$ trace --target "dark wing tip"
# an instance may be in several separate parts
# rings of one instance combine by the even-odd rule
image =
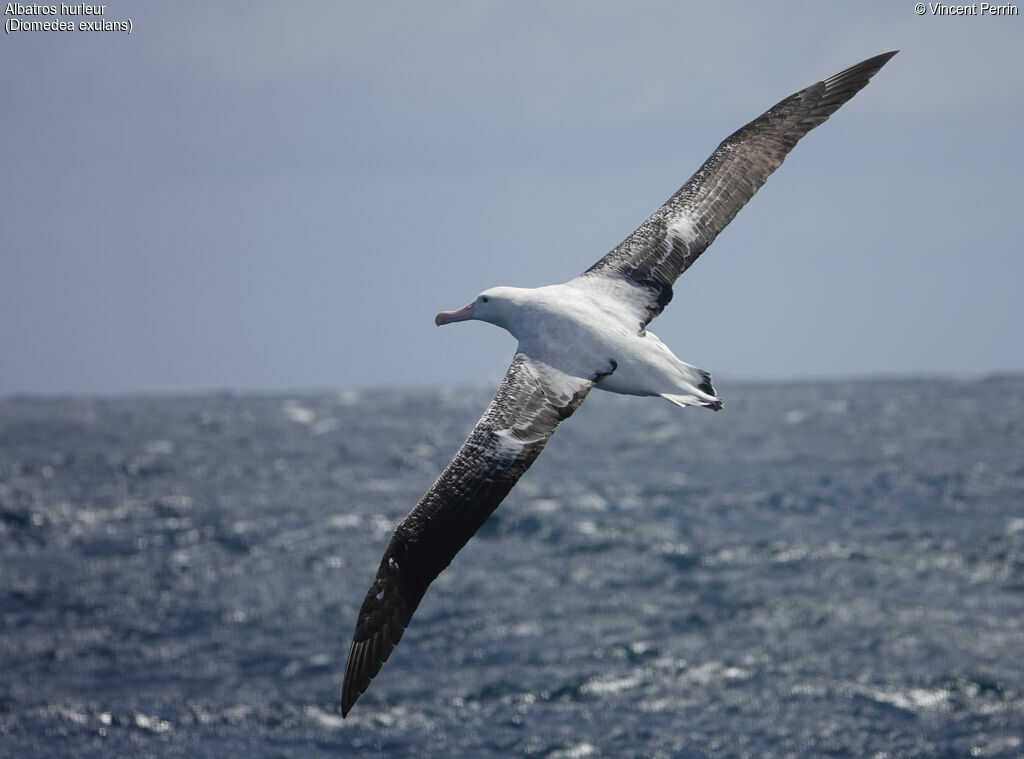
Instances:
[[[900,52],[899,50],[893,50],[873,57],[866,60],[860,64],[869,67],[873,67],[873,72],[875,72],[881,68],[890,59]]]
[[[375,579],[368,591],[361,607],[346,666],[342,690],[341,712],[344,718],[387,660],[400,640],[423,593],[398,571],[398,566],[393,557],[398,542],[394,538],[389,545]]]
[[[366,689],[379,668],[381,664],[377,665],[375,671],[371,672],[372,666],[367,659],[368,641],[353,641],[351,645],[343,683],[341,707],[342,718],[346,717],[354,704]]]
[[[344,719],[358,699],[366,690],[373,679],[387,660],[404,633],[404,625],[386,623],[365,640],[353,640],[346,667],[342,690],[341,714]]]
[[[889,60],[897,54],[900,50],[894,50],[874,56],[850,67],[829,78],[837,78],[842,76],[847,72],[855,71],[859,69],[870,70],[869,76],[876,72]]]
[[[775,125],[770,130],[785,134],[785,150],[782,157],[809,131],[822,123],[866,86],[872,78],[898,51],[890,51],[870,58],[847,68],[781,101],[761,117],[732,135],[726,142],[744,134],[753,127],[756,131],[769,124]],[[781,119],[775,117],[784,114],[790,115]]]
[[[829,77],[822,82],[829,93],[833,93],[841,97],[840,105],[862,89],[870,80],[898,51],[891,51],[873,57],[852,66]]]

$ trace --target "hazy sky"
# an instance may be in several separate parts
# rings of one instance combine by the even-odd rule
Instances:
[[[917,15],[914,2],[491,2],[155,3],[112,0],[103,18],[132,21],[132,32],[11,32],[0,41],[4,86],[0,242],[0,394],[355,388],[387,384],[497,382],[512,356],[515,339],[489,324],[433,325],[436,311],[460,307],[489,285],[547,285],[574,277],[624,238],[686,179],[725,136],[783,97],[867,57],[893,49],[902,50],[860,94],[809,136],[677,286],[675,300],[652,328],[682,358],[728,378],[946,374],[974,377],[1024,369],[1024,261],[1020,241],[1024,172],[1024,18]]]

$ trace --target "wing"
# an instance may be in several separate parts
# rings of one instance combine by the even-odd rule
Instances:
[[[894,55],[895,51],[871,58],[790,96],[724,140],[686,184],[624,241],[585,272],[581,279],[587,280],[591,275],[618,275],[643,288],[645,324],[658,315],[671,299],[673,283],[704,251],[780,165],[799,140],[812,129],[822,123],[867,84],[871,77]]]
[[[349,655],[342,692],[342,715],[346,715],[398,643],[427,588],[489,517],[540,453],[556,426],[575,411],[593,385],[595,380],[571,377],[521,353],[516,354],[494,398],[464,444],[430,489],[396,528],[361,607]]]

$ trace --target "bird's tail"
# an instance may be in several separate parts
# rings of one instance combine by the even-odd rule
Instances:
[[[702,406],[717,411],[723,409],[724,403],[720,398],[715,397],[707,398],[691,395],[669,394],[666,393],[659,396],[680,407],[695,406]]]
[[[687,364],[680,362],[689,381],[683,392],[661,393],[659,396],[680,407],[693,406],[701,406],[717,411],[723,408],[723,402],[717,395],[711,381],[711,376],[709,372]]]

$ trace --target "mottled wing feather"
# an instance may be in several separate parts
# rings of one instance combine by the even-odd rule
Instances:
[[[672,298],[672,284],[704,251],[780,165],[799,140],[826,119],[867,84],[871,77],[896,53],[890,52],[867,60],[792,95],[725,139],[686,184],[624,241],[585,272],[584,278],[591,274],[618,275],[649,289],[650,297],[643,315],[647,322],[656,317]]]
[[[342,695],[342,715],[346,715],[398,643],[427,588],[488,518],[539,454],[558,424],[574,412],[593,385],[593,379],[572,378],[521,353],[517,353],[494,397],[467,440],[427,493],[398,525],[388,545],[360,611],[346,669]]]

